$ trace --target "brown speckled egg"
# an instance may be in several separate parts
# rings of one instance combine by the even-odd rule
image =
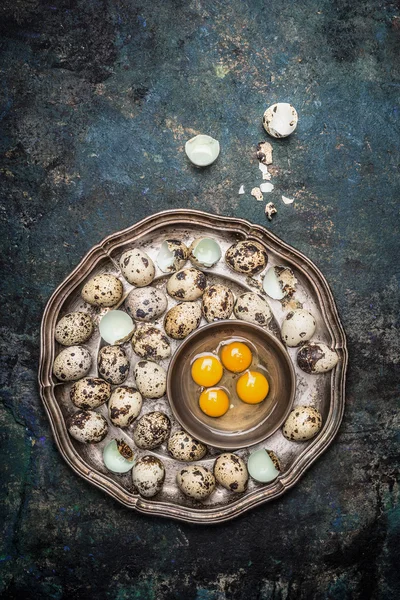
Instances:
[[[79,408],[87,410],[96,408],[107,402],[111,394],[111,388],[110,384],[100,378],[91,377],[87,377],[79,380],[73,385],[70,391],[70,398],[73,404]]]
[[[124,386],[122,387],[118,387],[113,390],[111,395],[108,408],[109,410],[109,417],[113,425],[120,427],[127,427],[139,416],[142,406],[142,398],[140,393],[132,387]]]
[[[204,457],[207,452],[207,447],[202,443],[194,438],[189,434],[182,430],[180,430],[171,435],[168,441],[168,450],[174,459],[186,462],[190,462],[200,460]]]
[[[309,340],[314,334],[316,327],[316,322],[312,314],[302,308],[297,310],[291,311],[286,315],[281,328],[281,333],[283,341],[290,347],[296,347]]]
[[[143,251],[137,248],[134,248],[124,252],[120,259],[120,266],[122,274],[129,283],[138,287],[143,287],[148,285],[153,281],[155,274],[155,268],[152,259]]]
[[[132,338],[132,347],[135,353],[142,358],[157,361],[165,359],[169,357],[171,352],[170,343],[166,335],[161,330],[154,326],[146,324],[139,324]]]
[[[292,410],[283,426],[283,434],[288,440],[295,441],[307,441],[316,435],[320,430],[322,426],[322,416],[318,410],[310,406],[297,406]]]
[[[247,275],[253,275],[258,273],[266,267],[268,258],[265,248],[259,243],[255,241],[242,241],[233,245],[226,251],[225,260],[229,267],[236,272],[243,273]]]
[[[146,287],[142,288],[135,288],[130,292],[125,301],[125,307],[127,312],[134,320],[146,322],[156,319],[166,311],[168,302],[166,295],[162,291],[152,287]]]
[[[120,346],[106,346],[100,349],[98,356],[98,369],[99,375],[109,383],[116,385],[123,383],[128,377],[130,364],[125,352]]]
[[[238,455],[231,453],[224,453],[217,458],[214,464],[214,475],[217,481],[224,487],[230,491],[240,493],[245,491],[247,487],[248,477],[248,471],[245,463]]]
[[[207,469],[198,465],[187,465],[177,473],[176,479],[178,487],[187,496],[199,500],[203,500],[209,496],[215,489],[215,479],[213,474]]]
[[[89,352],[86,348],[79,346],[71,346],[62,350],[55,360],[53,366],[53,373],[55,377],[61,381],[74,381],[86,376],[91,367],[91,356]]]
[[[230,289],[226,286],[218,284],[214,284],[207,287],[202,298],[202,314],[209,323],[220,320],[229,319],[232,313],[234,304],[234,296]]]
[[[145,360],[141,360],[135,365],[134,372],[135,382],[139,391],[145,398],[156,399],[160,398],[165,394],[167,373],[163,367],[154,362]]]
[[[164,322],[164,329],[168,336],[174,339],[183,339],[186,337],[199,326],[201,319],[201,306],[196,302],[187,302],[183,303],[180,303],[170,309],[167,313]]]
[[[250,292],[246,292],[237,298],[234,308],[234,314],[238,319],[262,326],[266,326],[272,320],[272,313],[269,305],[265,297],[260,294]]]
[[[309,342],[302,347],[298,352],[297,357],[297,362],[300,368],[305,372],[311,374],[315,374],[326,373],[335,367],[338,362],[338,355],[325,344],[321,342]]]
[[[194,301],[201,297],[206,287],[206,277],[204,273],[195,268],[186,268],[174,273],[169,279],[167,283],[167,291],[169,295],[177,300],[184,301]]]
[[[152,449],[158,447],[165,441],[166,441],[170,433],[171,425],[170,421],[167,415],[159,411],[155,411],[143,415],[137,422],[134,433],[134,441],[137,446],[142,449]]]
[[[93,332],[93,323],[90,315],[82,312],[73,312],[64,315],[58,323],[55,329],[55,338],[57,342],[65,346],[77,345],[86,342],[91,336]]]
[[[152,497],[158,493],[162,488],[165,477],[165,467],[160,459],[151,455],[146,455],[138,459],[133,467],[132,474],[133,483],[140,495],[147,498]]]
[[[121,300],[123,293],[123,287],[121,281],[113,275],[104,273],[91,278],[85,285],[82,290],[81,295],[84,301],[94,306],[105,307],[113,306]]]
[[[96,412],[88,410],[89,411],[80,411],[71,416],[67,422],[67,427],[70,435],[79,442],[86,443],[97,443],[101,441],[106,437],[108,430],[108,425],[106,419],[101,415]]]

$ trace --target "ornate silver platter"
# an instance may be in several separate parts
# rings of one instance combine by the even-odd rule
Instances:
[[[54,292],[45,309],[41,329],[41,353],[39,369],[40,392],[60,452],[69,465],[81,476],[127,506],[141,512],[197,523],[215,523],[231,519],[256,506],[279,496],[292,487],[333,440],[339,428],[345,405],[344,391],[347,362],[346,340],[331,291],[323,275],[309,259],[262,227],[241,219],[214,215],[192,210],[170,210],[151,216],[120,232],[113,234],[91,249],[76,268]],[[270,484],[260,484],[250,479],[247,491],[241,494],[234,494],[219,486],[206,501],[200,502],[188,498],[181,493],[175,482],[176,473],[183,465],[169,456],[165,444],[149,452],[160,457],[166,466],[166,478],[162,491],[153,498],[146,499],[137,494],[133,486],[131,473],[119,475],[109,472],[103,464],[102,453],[105,444],[115,437],[123,438],[135,449],[132,437],[133,425],[123,430],[110,425],[107,437],[98,444],[81,444],[69,436],[65,420],[76,411],[69,398],[69,393],[72,383],[58,383],[52,374],[53,361],[60,349],[54,338],[55,325],[65,313],[79,310],[89,313],[96,324],[107,309],[99,309],[85,303],[79,294],[85,282],[95,275],[106,272],[114,274],[123,282],[125,295],[132,289],[119,270],[118,261],[123,252],[134,246],[145,250],[154,261],[162,241],[168,238],[180,239],[189,245],[193,239],[204,235],[216,239],[224,253],[231,244],[244,239],[256,240],[265,246],[269,258],[268,266],[279,265],[291,267],[298,281],[295,299],[315,316],[317,327],[314,338],[335,349],[339,357],[338,365],[328,373],[316,376],[308,375],[299,369],[294,359],[297,348],[287,348],[296,369],[297,386],[294,404],[315,405],[323,416],[323,428],[313,440],[300,443],[287,440],[280,429],[266,440],[250,450],[266,447],[278,454],[282,469],[278,478]],[[254,291],[261,276],[249,281],[244,275],[233,274],[222,259],[213,268],[205,270],[208,282],[227,283],[235,295],[248,291]],[[160,410],[168,414],[173,424],[172,430],[180,428],[173,418],[166,396],[158,400],[144,400],[142,413]],[[94,358],[89,376],[97,376],[96,356],[103,344],[97,329],[86,345]],[[278,335],[277,328],[290,308],[275,300],[268,299],[275,317],[271,329]],[[130,360],[130,372],[126,385],[133,384],[133,368],[138,359],[127,342],[124,346]],[[209,448],[208,454],[198,463],[211,469],[219,450]],[[153,286],[164,288],[167,276],[157,270]],[[244,448],[236,453],[247,460],[250,449]],[[96,410],[107,417],[107,407],[103,406]],[[171,340],[172,355],[179,342]],[[162,327],[163,316],[159,318],[158,325]],[[169,359],[161,363],[168,368]],[[170,307],[176,302],[169,297]],[[150,453],[138,450],[137,455]],[[206,323],[203,318],[200,327]]]

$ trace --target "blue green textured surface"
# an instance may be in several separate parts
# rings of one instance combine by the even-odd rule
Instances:
[[[0,9],[1,54],[0,139],[2,299],[1,512],[0,596],[6,598],[189,600],[393,599],[400,597],[400,578],[396,560],[400,538],[400,511],[398,501],[399,432],[399,221],[400,7],[395,1],[306,0],[302,3],[253,0],[210,1],[206,0],[136,2],[129,0],[3,0]],[[36,384],[41,314],[49,296],[95,242],[149,214],[172,207],[188,207],[245,218],[264,225],[311,258],[321,268],[332,288],[348,337],[350,356],[346,415],[336,441],[293,490],[275,502],[263,506],[234,521],[215,527],[198,527],[143,516],[127,510],[76,476],[57,453]],[[266,221],[262,206],[248,192],[261,181],[254,146],[267,137],[260,124],[263,111],[275,101],[291,101],[301,118],[294,136],[274,142],[273,191],[264,198],[275,202],[279,212],[271,224]],[[184,141],[199,132],[213,135],[221,144],[221,156],[212,167],[198,171],[185,160]],[[281,194],[296,198],[292,205],[283,205]],[[247,194],[237,195],[242,183]]]

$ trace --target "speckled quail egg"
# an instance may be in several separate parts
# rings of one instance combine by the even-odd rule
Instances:
[[[142,407],[142,397],[140,393],[132,387],[123,386],[115,388],[112,392],[108,406],[109,412],[109,417],[113,425],[120,427],[128,427],[138,416]]]
[[[207,469],[198,465],[187,465],[177,473],[176,479],[178,487],[185,495],[198,500],[203,500],[209,496],[215,489],[215,479],[213,474]]]
[[[183,303],[180,303],[171,308],[167,313],[164,322],[164,329],[168,336],[174,339],[183,339],[186,337],[199,326],[201,319],[201,306],[196,302],[187,302]]]
[[[206,287],[206,278],[204,273],[195,268],[187,268],[179,271],[171,276],[167,283],[167,291],[169,295],[178,300],[185,301],[194,301],[201,297]]]
[[[290,347],[296,347],[310,339],[314,334],[316,327],[316,323],[314,317],[307,310],[301,309],[291,311],[286,315],[281,328],[281,333],[283,341]]]
[[[82,312],[73,312],[64,315],[58,323],[55,329],[55,338],[57,342],[65,346],[77,345],[86,342],[91,336],[93,332],[93,323],[90,315]]]
[[[165,441],[166,441],[170,433],[171,425],[170,421],[167,415],[159,411],[155,411],[143,415],[137,422],[134,433],[134,441],[137,446],[142,449],[153,449],[160,445]]]
[[[320,430],[322,426],[322,416],[318,410],[311,406],[297,406],[292,410],[283,426],[283,433],[286,438],[293,441],[305,441],[310,439],[316,435]]]
[[[70,391],[70,398],[73,404],[79,408],[87,410],[97,408],[109,400],[111,393],[111,388],[110,384],[100,378],[91,377],[87,377],[79,380],[73,385]]]
[[[218,284],[214,284],[207,287],[202,298],[202,313],[208,323],[219,320],[228,319],[232,313],[234,304],[234,296],[230,289],[226,286]]]
[[[219,245],[214,239],[205,237],[194,239],[189,249],[189,259],[194,266],[201,269],[204,268],[209,268],[215,265],[220,260],[222,253]]]
[[[321,342],[309,342],[302,347],[298,352],[297,357],[297,362],[300,368],[305,372],[311,374],[315,374],[326,373],[335,367],[338,362],[338,355],[325,344]]]
[[[129,283],[138,287],[143,287],[148,285],[153,281],[155,274],[155,268],[152,259],[143,251],[137,248],[133,248],[123,253],[120,259],[120,266],[122,274]]]
[[[165,477],[165,467],[160,459],[151,455],[145,455],[136,461],[132,473],[133,484],[141,496],[148,498],[155,496],[162,488]]]
[[[263,483],[267,483],[273,481],[280,474],[280,466],[278,458],[274,452],[263,448],[255,451],[249,456],[247,466],[250,476],[257,481]]]
[[[214,464],[214,475],[218,483],[230,491],[240,493],[245,491],[247,487],[248,477],[248,471],[245,463],[238,455],[231,453],[225,453],[218,456]]]
[[[268,325],[272,318],[272,313],[269,305],[265,297],[260,294],[250,292],[246,292],[237,298],[234,308],[234,314],[238,319],[262,326]]]
[[[132,469],[134,465],[134,454],[129,445],[122,440],[113,440],[105,446],[103,453],[103,461],[107,469],[112,472],[122,474],[120,473],[125,473]]]
[[[161,330],[154,326],[146,324],[139,324],[132,338],[132,346],[135,353],[142,358],[147,359],[151,359],[155,361],[159,361],[168,358],[171,352],[170,343],[166,335]]]
[[[182,268],[187,261],[189,252],[187,247],[181,240],[169,239],[163,242],[160,248],[160,250],[156,259],[157,264],[161,271],[165,273],[172,273]]]
[[[162,291],[152,287],[146,287],[142,288],[135,288],[130,292],[125,301],[125,308],[130,316],[137,321],[147,322],[156,319],[166,311],[168,302],[166,295]]]
[[[265,268],[267,264],[268,258],[265,248],[259,243],[255,241],[240,241],[233,245],[226,251],[225,258],[226,263],[232,270],[249,275],[257,274]]]
[[[122,383],[127,379],[129,372],[129,361],[124,350],[118,346],[105,346],[99,351],[98,358],[98,371],[101,377],[111,384],[118,385]]]
[[[108,425],[106,419],[98,413],[94,411],[89,410],[87,411],[79,411],[70,417],[67,422],[67,427],[70,435],[79,442],[86,443],[97,443],[101,441],[106,437],[108,430]]]
[[[113,275],[104,273],[93,277],[86,283],[82,290],[81,295],[84,301],[95,306],[108,307],[113,306],[121,300],[123,293],[123,287],[121,281]]]
[[[298,116],[297,112],[293,106],[287,103],[277,103],[272,105],[264,112],[263,119],[263,125],[268,134],[276,138],[281,138],[289,136],[296,129],[298,121]]]
[[[207,448],[203,443],[193,438],[190,434],[180,429],[171,435],[168,441],[168,450],[174,459],[181,461],[188,462],[200,460],[204,457],[207,452]]]
[[[119,310],[111,310],[102,317],[99,324],[99,331],[103,340],[112,345],[119,345],[129,340],[132,336],[135,326],[131,317],[126,312]]]
[[[53,366],[53,373],[56,378],[62,381],[74,381],[86,376],[90,369],[92,360],[88,350],[81,346],[71,346],[62,350],[55,359]]]
[[[145,360],[141,360],[134,366],[134,375],[137,388],[144,398],[156,399],[160,398],[166,393],[166,385],[167,371],[161,366],[154,362]]]
[[[292,271],[289,267],[279,266],[268,268],[263,280],[263,289],[270,297],[277,300],[281,300],[286,297],[290,297],[294,294],[297,281]]]

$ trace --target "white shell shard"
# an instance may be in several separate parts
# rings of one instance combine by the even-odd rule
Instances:
[[[265,209],[265,213],[269,221],[272,221],[273,216],[277,213],[277,210],[274,204],[275,203],[270,202],[266,205]]]
[[[238,194],[241,195],[245,193],[244,187],[242,184],[239,189]]]
[[[297,112],[293,106],[287,103],[278,103],[269,107],[265,112],[263,116],[263,125],[268,134],[276,138],[286,137],[293,133],[297,126],[298,120]]]
[[[268,173],[268,168],[266,164],[260,162],[259,164],[259,168],[262,173]]]
[[[249,457],[247,465],[248,472],[253,479],[262,483],[267,483],[273,481],[279,475],[279,471],[268,453],[265,449],[261,449],[252,453]]]
[[[261,164],[262,163],[266,165],[271,164],[272,164],[272,155],[273,149],[270,143],[268,142],[260,142],[257,146],[257,157]]]
[[[128,341],[134,332],[135,326],[131,317],[123,311],[117,310],[112,310],[102,317],[99,324],[99,331],[102,339],[111,345],[118,345]]]
[[[286,204],[290,204],[294,202],[294,198],[289,198],[282,195],[282,201]]]
[[[263,200],[263,196],[261,191],[259,187],[256,187],[251,190],[251,194],[257,201],[261,201]]]
[[[103,451],[103,462],[108,470],[115,473],[125,473],[132,469],[134,465],[134,456],[130,447],[124,442],[117,440],[113,440],[106,445]]]
[[[197,135],[186,142],[185,149],[186,154],[191,162],[197,166],[204,167],[212,164],[217,158],[220,152],[220,146],[219,142],[210,136],[206,135]]]
[[[183,267],[188,257],[188,248],[181,240],[167,239],[162,243],[158,254],[156,260],[158,267],[165,273],[177,271]]]
[[[210,238],[201,238],[193,242],[191,246],[191,254],[195,260],[194,262],[196,266],[201,266],[209,268],[216,264],[220,260],[222,253],[219,245],[214,239]]]
[[[272,298],[278,300],[282,300],[284,297],[293,295],[297,281],[291,269],[288,267],[275,266],[268,269],[263,280],[263,290]]]
[[[275,186],[271,183],[267,182],[268,183],[264,183],[260,184],[260,188],[261,192],[264,192],[269,193],[273,191],[274,187]]]

